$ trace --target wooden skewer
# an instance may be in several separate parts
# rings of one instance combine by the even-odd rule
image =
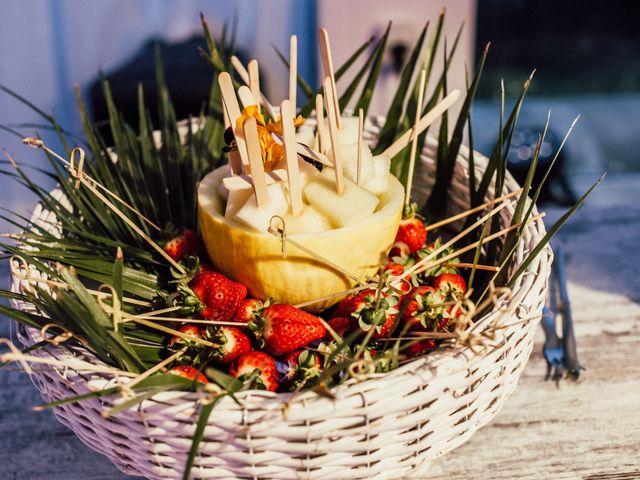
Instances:
[[[294,114],[297,108],[296,98],[297,88],[297,36],[293,34],[290,38],[290,47],[289,70],[289,100],[293,109]]]
[[[249,87],[242,85],[238,90],[238,96],[244,108],[252,106],[257,106],[258,103]]]
[[[416,136],[421,134],[424,130],[436,120],[457,101],[460,95],[460,90],[454,90],[441,101],[423,117],[421,118],[417,129],[413,127],[408,130],[382,153],[390,158],[394,157],[407,146],[411,142],[414,135],[414,129]]]
[[[446,267],[461,268],[474,268],[474,263],[467,263],[463,262],[461,263],[449,263],[445,264]],[[499,267],[495,266],[476,264],[475,267],[478,270],[491,271],[495,272],[499,270]]]
[[[256,101],[260,101],[261,97],[259,77],[259,68],[257,59],[253,59],[248,62],[248,67],[249,87]]]
[[[131,388],[150,376],[159,371],[176,360],[185,353],[189,348],[189,346],[186,346],[181,349],[162,361],[150,368],[131,380],[125,385],[129,388]],[[108,414],[108,410],[104,412],[104,414]]]
[[[253,187],[253,181],[251,176],[245,175],[239,175],[225,178],[224,177],[222,182],[225,188],[229,191],[241,190]],[[287,181],[288,179],[287,171],[283,169],[278,169],[270,172],[266,172],[265,179],[267,185],[275,183],[279,181]]]
[[[468,251],[476,248],[480,245],[480,241],[476,241],[446,256],[423,265],[418,269],[411,273],[420,273],[439,265],[459,256]],[[483,245],[512,231],[522,226],[522,222],[505,228],[493,234],[486,236],[482,241],[482,245]],[[547,215],[543,212],[527,220],[526,225],[541,219]]]
[[[231,62],[234,69],[238,74],[242,80],[246,85],[250,85],[251,82],[249,76],[249,72],[245,68],[242,63],[236,56],[231,56]],[[264,94],[260,92],[259,96],[262,106],[266,109],[268,114],[272,119],[276,118],[273,107]]]
[[[343,181],[342,162],[341,158],[340,145],[338,139],[338,128],[335,109],[332,101],[333,95],[331,81],[329,77],[326,77],[323,84],[324,90],[324,96],[329,124],[329,134],[332,148],[333,166],[335,171],[336,185],[336,190],[338,194],[342,194],[344,188]]]
[[[146,319],[140,318],[133,316],[127,316],[125,321],[132,321],[132,322],[146,326],[149,328],[179,337],[208,347],[215,348],[219,346],[219,345],[213,343],[195,336],[189,335]]]
[[[241,114],[240,107],[236,96],[231,77],[228,72],[223,72],[218,75],[218,80],[224,104],[228,112],[233,134],[236,141],[238,152],[240,156],[245,173],[250,173],[249,161],[245,139],[243,133],[242,128],[237,125],[237,120]]]
[[[139,374],[119,370],[105,366],[103,367],[94,365],[80,360],[72,359],[65,359],[65,361],[61,361],[50,358],[13,353],[0,354],[0,362],[4,363],[12,361],[50,365],[63,368],[69,368],[78,371],[86,371],[98,373],[106,373],[118,376],[127,377],[135,377]]]
[[[332,97],[330,97],[334,107],[337,117],[336,123],[338,129],[341,128],[340,108],[337,97],[337,91],[333,66],[331,51],[328,32],[324,27],[319,30],[319,37],[320,47],[324,76],[330,78]]]
[[[298,158],[296,150],[297,141],[296,143],[295,130],[293,116],[293,105],[288,99],[281,103],[280,113],[283,130],[285,156],[288,178],[291,211],[294,216],[298,216],[302,213],[303,207]]]
[[[247,144],[247,150],[252,173],[253,187],[258,208],[262,208],[269,203],[269,199],[261,150],[257,128],[257,123],[255,117],[249,117],[244,123],[243,129]]]
[[[364,133],[364,126],[363,109],[359,109],[358,114],[358,134],[357,157],[356,178],[356,182],[359,186],[362,175],[362,150],[364,146],[364,141],[363,137]]]
[[[318,152],[323,152],[327,151],[325,142],[326,142],[325,128],[324,117],[323,98],[321,94],[317,94],[315,100],[316,124],[318,143]]]
[[[158,320],[164,322],[191,323],[205,324],[209,325],[222,326],[231,326],[246,327],[248,323],[225,321],[215,321],[203,319],[184,318],[168,317],[162,317],[150,315],[136,315],[134,316],[125,316],[125,320],[133,319],[154,320]]]
[[[405,205],[409,205],[411,200],[411,194],[416,158],[417,153],[418,135],[417,133],[419,120],[422,109],[422,105],[424,97],[424,92],[426,80],[426,71],[422,70],[420,74],[418,97],[418,101],[416,106],[415,121],[413,128],[411,151],[410,156],[406,190],[405,191]]]
[[[521,193],[523,189],[521,188],[497,198],[490,200],[479,206],[472,208],[460,213],[427,226],[428,230],[434,230],[448,224],[467,217],[472,214],[483,210],[495,204],[506,200],[516,196]]]
[[[505,202],[493,209],[470,226],[430,253],[425,257],[413,265],[413,266],[403,273],[405,277],[413,273],[428,262],[437,255],[456,243],[459,240],[499,212],[507,206],[509,202]]]

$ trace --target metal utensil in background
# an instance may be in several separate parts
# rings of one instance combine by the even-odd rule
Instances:
[[[570,304],[566,282],[565,254],[563,246],[555,248],[555,259],[550,279],[548,304],[543,309],[542,327],[545,333],[545,343],[543,347],[543,354],[547,364],[546,380],[553,379],[558,383],[560,379],[568,377],[577,380],[582,369],[579,363]],[[559,313],[562,323],[562,339],[557,334],[556,319]]]

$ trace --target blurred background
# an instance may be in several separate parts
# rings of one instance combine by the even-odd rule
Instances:
[[[209,90],[212,74],[196,48],[203,45],[199,16],[202,12],[217,36],[225,24],[236,33],[239,56],[246,61],[250,55],[260,59],[263,88],[272,101],[279,102],[286,94],[287,71],[274,53],[274,46],[286,54],[290,33],[299,36],[299,72],[313,84],[320,72],[316,38],[317,26],[325,26],[330,32],[335,63],[339,65],[368,38],[381,35],[390,19],[393,23],[388,48],[371,114],[384,114],[395,89],[402,62],[428,19],[434,23],[443,6],[447,8],[445,35],[451,42],[461,24],[465,26],[450,74],[449,88],[464,87],[465,65],[472,69],[487,42],[493,42],[474,110],[474,147],[487,154],[495,144],[500,108],[500,80],[504,80],[507,110],[534,66],[537,70],[509,159],[515,172],[527,165],[536,137],[551,109],[551,133],[543,154],[558,144],[576,115],[581,116],[545,198],[566,205],[605,168],[612,173],[590,201],[611,202],[634,193],[640,183],[638,158],[640,105],[640,39],[635,22],[639,10],[635,2],[623,0],[611,5],[593,0],[560,0],[544,4],[530,0],[459,0],[453,1],[391,0],[136,0],[4,0],[0,5],[0,84],[27,98],[46,113],[53,114],[72,135],[81,131],[74,95],[76,83],[96,122],[105,119],[105,109],[98,81],[102,75],[110,79],[116,103],[135,124],[135,95],[138,82],[143,82],[149,103],[154,104],[153,46],[159,43],[165,64],[169,86],[180,116],[199,113]],[[32,134],[34,129],[55,147],[55,137],[41,126],[42,118],[8,94],[0,91],[0,144],[20,162],[43,166],[44,160],[40,153],[24,147],[10,129]],[[7,178],[1,178],[0,202],[3,207],[26,214],[35,200]],[[346,78],[337,85],[343,89],[350,79]],[[3,222],[1,232],[11,228]],[[34,180],[45,180],[34,172]]]

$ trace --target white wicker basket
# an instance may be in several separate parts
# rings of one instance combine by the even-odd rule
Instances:
[[[479,322],[480,329],[498,321],[504,328],[497,331],[496,346],[481,353],[465,348],[440,349],[387,374],[377,374],[362,383],[351,381],[334,389],[336,400],[321,397],[309,391],[298,395],[251,391],[238,394],[242,407],[227,397],[216,405],[204,434],[192,473],[194,479],[357,479],[426,478],[429,461],[461,445],[479,428],[491,421],[514,390],[532,349],[534,334],[543,305],[552,256],[550,248],[545,248],[515,284],[512,295]],[[76,433],[84,443],[107,456],[124,472],[154,479],[180,478],[194,432],[199,406],[197,393],[170,392],[157,395],[139,406],[109,418],[103,418],[100,414],[118,400],[110,398],[93,399],[55,408],[57,418]],[[33,378],[45,401],[53,401],[106,386],[111,379],[105,375],[45,370],[33,372]],[[466,150],[462,148],[449,196],[454,209],[464,209],[468,203]],[[416,193],[422,197],[430,189],[434,170],[435,141],[430,138],[423,152],[420,168],[422,180],[417,182]],[[516,251],[514,269],[545,234],[543,223],[538,221],[528,225]],[[95,364],[100,361],[81,348],[58,346],[39,350],[36,354],[60,358],[76,355]],[[38,207],[33,217],[36,223],[51,225],[52,214]],[[38,332],[23,329],[23,341],[28,344],[38,341]],[[486,157],[475,153],[478,173],[486,166]],[[509,175],[505,188],[511,192],[519,187]],[[505,208],[500,221],[507,225],[512,211]],[[14,278],[13,289],[20,289],[20,280]],[[499,307],[508,308],[508,316],[499,311]]]

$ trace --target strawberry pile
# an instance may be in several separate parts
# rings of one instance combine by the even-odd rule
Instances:
[[[232,280],[208,266],[193,261],[192,256],[201,254],[200,242],[194,231],[182,231],[177,239],[166,244],[189,269],[192,274],[178,280],[178,298],[174,301],[186,322],[178,328],[180,334],[167,339],[167,354],[183,351],[169,372],[203,383],[208,383],[207,372],[210,367],[220,370],[248,384],[248,388],[276,391],[295,391],[316,386],[321,382],[325,386],[341,381],[345,377],[350,361],[363,360],[372,361],[376,372],[382,372],[393,368],[392,351],[402,359],[419,356],[436,348],[437,341],[419,337],[426,332],[441,332],[453,327],[455,318],[460,315],[459,301],[466,293],[466,281],[453,267],[445,265],[417,274],[407,271],[410,267],[441,246],[440,240],[427,244],[427,228],[414,210],[408,209],[398,231],[396,238],[376,288],[367,288],[347,296],[336,306],[315,316],[291,305],[247,297],[247,286]],[[395,287],[390,286],[389,278],[402,279]],[[189,318],[210,321],[189,324]]]

